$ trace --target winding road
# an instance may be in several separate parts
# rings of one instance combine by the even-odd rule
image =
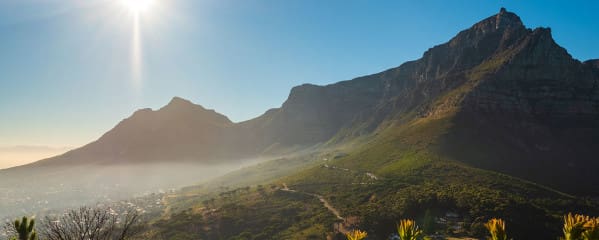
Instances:
[[[290,189],[286,183],[282,183],[283,188],[279,189],[283,191],[289,192],[307,195],[318,198],[325,208],[326,208],[338,219],[345,222],[345,219],[336,208],[329,203],[323,196],[318,194],[299,191],[294,189]],[[349,232],[344,223],[336,223],[336,229],[341,233],[345,234]],[[342,168],[325,164],[324,167],[337,170],[346,171],[352,171],[346,168]],[[379,177],[369,172],[365,172],[366,176],[373,180],[379,180]],[[351,183],[354,184],[369,184],[361,182],[359,183]]]
[[[296,193],[303,194],[311,196],[318,198],[325,208],[327,208],[332,214],[336,216],[336,218],[340,220],[345,221],[345,218],[341,216],[340,212],[335,208],[321,195],[316,194],[312,193],[303,192],[289,188],[286,183],[282,183],[283,187],[281,190],[284,191]],[[344,234],[348,232],[349,232],[349,230],[345,228],[346,227],[342,224],[338,224],[338,231]]]

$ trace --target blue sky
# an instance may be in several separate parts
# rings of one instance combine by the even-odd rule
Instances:
[[[291,87],[304,83],[327,84],[381,71],[420,57],[425,50],[448,40],[458,32],[484,18],[497,13],[502,6],[519,15],[528,27],[550,26],[557,42],[568,50],[577,59],[599,58],[599,3],[595,1],[494,1],[490,0],[454,1],[438,0],[432,1],[298,0],[158,0],[150,9],[140,14],[141,72],[139,79],[133,79],[131,54],[134,28],[133,18],[117,0],[1,0],[0,5],[0,146],[37,145],[57,147],[82,145],[94,140],[139,108],[160,108],[176,95],[228,115],[234,121],[243,121],[258,116],[268,109],[280,106],[287,96]]]

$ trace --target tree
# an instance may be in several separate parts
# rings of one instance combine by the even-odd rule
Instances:
[[[93,240],[123,240],[130,239],[139,232],[140,228],[139,224],[140,218],[140,213],[135,209],[127,209],[119,213],[110,208],[98,208],[80,207],[82,208],[70,210],[60,217],[54,218],[47,217],[43,223],[41,234],[42,238],[46,240],[74,240],[78,239]]]
[[[423,231],[428,234],[432,234],[435,232],[436,226],[435,218],[432,213],[430,209],[427,209],[425,212],[423,222]]]

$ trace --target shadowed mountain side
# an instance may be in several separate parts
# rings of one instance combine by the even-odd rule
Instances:
[[[574,59],[552,39],[550,30],[545,28],[527,29],[516,15],[502,9],[500,13],[484,20],[461,32],[447,43],[435,47],[425,52],[422,59],[406,63],[399,67],[385,72],[386,91],[375,112],[368,121],[380,123],[379,119],[386,119],[399,126],[417,123],[427,119],[445,119],[448,125],[431,126],[435,131],[427,132],[428,136],[413,142],[420,144],[429,142],[432,149],[441,155],[479,167],[502,172],[548,185],[569,193],[596,195],[599,179],[594,173],[599,167],[595,155],[599,145],[595,140],[599,135],[599,75],[596,69],[596,61],[589,61],[584,64]],[[388,131],[381,128],[378,132]]]
[[[158,110],[144,109],[136,111],[132,116],[122,121],[96,141],[85,146],[56,157],[44,160],[33,164],[35,166],[43,166],[61,164],[120,164],[154,162],[183,162],[187,161],[214,162],[226,157],[229,152],[229,129],[234,125],[228,118],[211,110],[207,110],[186,100],[176,97],[169,104]]]
[[[599,76],[590,66],[573,59],[567,52],[553,41],[550,30],[545,28],[539,28],[532,31],[528,31],[515,42],[486,60],[467,73],[467,83],[447,95],[456,100],[457,114],[452,117],[452,126],[440,141],[442,155],[447,155],[474,166],[499,171],[542,183],[570,193],[599,195],[595,187],[599,184],[599,180],[594,173],[599,166],[596,156],[599,143],[593,140],[599,138]],[[451,108],[451,101],[439,102],[437,106],[429,108],[427,114],[434,114],[447,111]]]

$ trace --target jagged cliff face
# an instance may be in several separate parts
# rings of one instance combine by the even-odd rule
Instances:
[[[521,41],[507,49],[502,58],[494,61],[501,62],[491,72],[481,78],[485,80],[468,96],[465,104],[473,111],[516,113],[528,115],[550,115],[554,117],[559,117],[569,115],[598,115],[599,97],[598,79],[592,68],[575,60],[562,48],[555,43],[551,37],[550,29],[536,29],[524,37]]]
[[[337,102],[328,109],[343,108],[345,121],[341,128],[376,131],[382,122],[408,118],[399,122],[404,122],[419,118],[441,118],[450,122],[450,127],[439,133],[437,140],[432,148],[444,156],[468,163],[474,166],[502,172],[543,183],[571,193],[596,194],[595,186],[599,184],[595,171],[599,166],[595,149],[599,148],[599,124],[599,78],[596,60],[582,63],[574,59],[552,39],[550,28],[527,29],[518,16],[503,9],[496,15],[488,18],[461,32],[447,43],[429,49],[421,59],[403,64],[399,67],[352,81],[362,81],[361,88],[345,89],[346,97],[363,96],[358,93],[366,88],[373,89],[371,97],[379,97],[368,101],[355,100],[364,103],[360,107],[352,108],[351,101]],[[314,101],[299,100],[305,109],[317,109],[328,102],[343,99],[339,96],[330,96],[306,87],[303,95]],[[340,128],[330,128],[335,123],[327,118],[315,118],[328,133],[347,134],[347,131],[338,132]],[[314,116],[322,115],[300,111],[284,104],[282,110]],[[295,126],[302,126],[303,122],[298,121]],[[369,127],[361,129],[366,122]],[[580,183],[573,186],[572,180]],[[322,99],[314,96],[327,96]],[[327,139],[326,134],[320,139]],[[298,100],[290,97],[290,101]],[[565,181],[555,179],[570,179]]]
[[[511,25],[513,29],[506,28],[499,44],[491,45],[499,47],[490,55],[477,65],[466,71],[464,83],[458,87],[460,94],[456,94],[453,102],[441,104],[429,110],[429,114],[446,112],[441,108],[449,108],[458,113],[450,118],[453,126],[443,135],[439,144],[442,153],[475,166],[507,173],[546,184],[570,193],[597,194],[593,186],[599,185],[599,180],[595,175],[595,170],[599,168],[595,150],[599,145],[595,140],[599,135],[599,77],[592,61],[584,64],[574,59],[561,47],[554,42],[550,29],[544,28],[530,30]],[[520,21],[512,15],[510,23]],[[513,39],[507,45],[504,39]],[[572,179],[579,184],[571,185]],[[503,15],[510,16],[509,12]],[[570,179],[565,181],[557,179]]]
[[[263,141],[262,147],[267,147],[274,144],[282,146],[308,146],[319,143],[326,142],[343,128],[350,127],[352,122],[362,113],[367,111],[378,103],[382,97],[383,91],[381,82],[372,81],[367,77],[325,86],[319,86],[307,84],[293,88],[286,102],[278,109],[271,110],[262,116],[242,124]]]

